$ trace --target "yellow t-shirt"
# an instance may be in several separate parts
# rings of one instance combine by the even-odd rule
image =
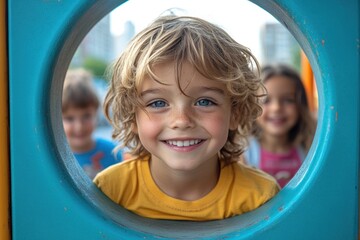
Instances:
[[[136,159],[130,160],[111,166],[97,175],[94,182],[111,200],[129,210],[141,216],[156,219],[181,220],[203,221],[223,219],[237,215],[256,209],[274,196],[279,191],[279,187],[274,179],[268,175],[260,171],[235,162],[221,168],[220,176],[216,186],[212,191],[202,198],[194,201],[187,201],[176,199],[167,195],[160,190],[155,183],[152,178],[149,167],[148,158],[143,159]]]

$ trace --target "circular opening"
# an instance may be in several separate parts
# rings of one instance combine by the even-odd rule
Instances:
[[[75,21],[76,23],[69,33],[61,51],[55,68],[51,91],[51,113],[55,139],[65,167],[68,171],[71,178],[81,194],[106,216],[122,226],[153,235],[169,237],[204,237],[228,234],[236,231],[251,230],[243,233],[245,238],[251,231],[255,231],[260,227],[257,223],[266,221],[268,225],[273,222],[283,213],[285,203],[277,197],[269,203],[254,211],[232,218],[219,221],[195,223],[191,222],[177,222],[147,219],[135,215],[116,205],[109,200],[96,188],[78,165],[69,145],[65,144],[67,140],[63,131],[61,119],[61,97],[57,89],[62,88],[64,78],[69,65],[74,64],[78,47],[93,26],[105,15],[120,4],[116,1],[110,1],[105,5],[96,3],[87,10],[80,18]],[[208,20],[221,26],[240,43],[250,48],[263,66],[271,62],[288,64],[298,71],[302,70],[299,62],[301,49],[286,28],[264,11],[248,2],[240,2],[233,6],[234,2],[228,1],[221,3],[227,7],[223,9],[217,4],[206,3],[209,9],[216,9],[208,12],[196,11],[201,8],[192,6],[189,2],[184,1],[180,2],[170,1],[165,2],[159,1],[154,1],[147,3],[141,2],[140,7],[135,4],[139,1],[129,1],[116,9],[111,17],[113,21],[117,23],[113,29],[114,34],[118,34],[119,49],[115,55],[119,55],[124,45],[133,35],[144,27],[152,20],[161,14],[169,11],[178,15],[194,15]],[[280,9],[277,5],[269,3],[262,6],[284,21],[283,25],[291,25],[291,29],[304,46],[306,42],[289,18]],[[304,176],[310,161],[309,157],[296,176],[280,194],[284,196],[295,194],[296,187]],[[280,39],[289,44],[293,44],[290,50],[279,49],[281,53],[276,60],[275,46],[271,47],[269,34],[274,38],[278,37],[274,44]],[[257,25],[251,25],[247,22],[255,17],[267,19],[268,25],[262,26],[262,32],[247,34],[253,32],[255,27],[261,27]],[[313,93],[309,98],[314,98],[313,112],[316,116],[317,103],[316,99],[317,95],[314,81],[311,78],[310,84],[314,84],[312,89]],[[148,16],[134,14],[134,9],[147,9]],[[245,16],[245,20],[235,20],[234,16]],[[156,3],[160,3],[161,8],[155,9]],[[224,17],[224,12],[229,19]],[[262,47],[267,50],[262,52]],[[258,39],[254,40],[254,34]],[[228,24],[235,21],[235,24]],[[259,43],[254,46],[254,42]],[[75,54],[75,58],[70,57]],[[131,13],[129,17],[127,13]]]

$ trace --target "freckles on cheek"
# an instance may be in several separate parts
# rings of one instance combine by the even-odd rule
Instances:
[[[157,124],[154,122],[146,121],[148,122],[143,122],[139,124],[138,123],[138,127],[139,131],[144,132],[151,132],[157,128]]]
[[[137,127],[138,133],[140,137],[143,136],[149,137],[154,136],[156,135],[160,124],[160,119],[157,119],[153,117],[148,116],[146,113],[141,113],[136,116]]]
[[[230,118],[228,118],[224,116],[214,116],[212,117],[207,119],[207,128],[215,134],[219,136],[221,136],[226,139],[228,134],[228,131],[230,127]]]

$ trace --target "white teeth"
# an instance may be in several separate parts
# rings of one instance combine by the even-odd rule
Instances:
[[[197,140],[193,140],[177,141],[172,140],[166,141],[166,142],[171,145],[179,147],[186,147],[194,145],[199,143],[202,140],[198,140],[197,138]]]

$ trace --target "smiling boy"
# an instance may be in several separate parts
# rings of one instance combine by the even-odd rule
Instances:
[[[62,115],[64,131],[68,142],[75,158],[86,174],[92,179],[94,178],[97,173],[109,166],[118,163],[122,160],[122,151],[120,151],[116,154],[112,152],[115,147],[114,143],[105,139],[94,137],[93,134],[97,125],[97,115],[100,102],[94,88],[91,83],[92,77],[90,73],[84,69],[78,68],[80,69],[71,69],[67,72],[64,83],[62,102]]]
[[[259,79],[253,73],[251,65],[255,60],[249,50],[236,42],[220,28],[199,18],[166,16],[158,19],[134,38],[115,65],[110,88],[105,100],[105,111],[114,128],[114,136],[132,150],[133,159],[111,167],[97,175],[94,182],[108,197],[118,204],[144,217],[162,219],[204,221],[227,218],[253,210],[265,203],[277,193],[279,189],[275,180],[262,172],[247,167],[237,162],[244,150],[246,139],[252,123],[261,112],[258,93],[262,86]]]

